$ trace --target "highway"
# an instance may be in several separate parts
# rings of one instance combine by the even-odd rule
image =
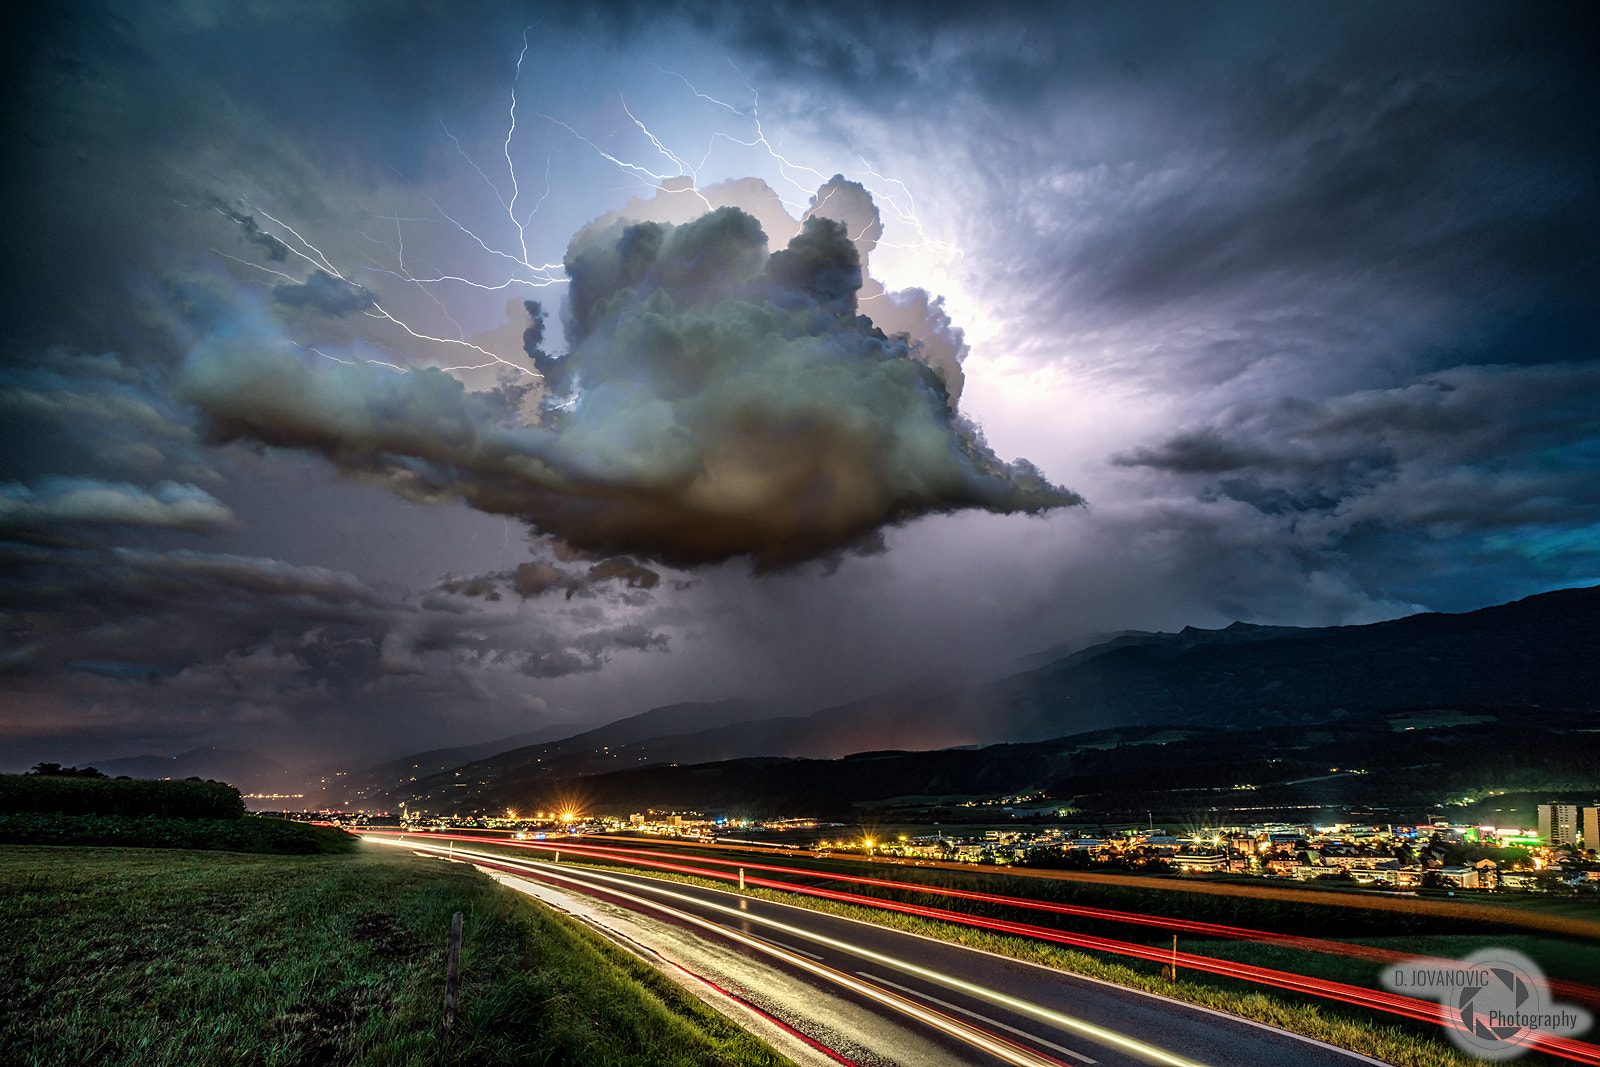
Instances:
[[[1275,1029],[1170,999],[870,924],[727,891],[478,850],[459,844],[368,834],[366,839],[477,864],[509,886],[572,913],[614,941],[652,960],[709,1002],[768,1039],[798,1063],[933,1067],[965,1065],[1153,1064],[1245,1067],[1294,1063],[1297,1067],[1346,1066],[1380,1062]]]

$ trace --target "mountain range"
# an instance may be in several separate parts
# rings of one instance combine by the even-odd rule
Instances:
[[[229,782],[245,792],[287,792],[297,781],[289,768],[256,752],[203,747],[199,747],[174,755],[146,755],[90,761],[86,764],[111,777],[124,776],[143,779],[179,779],[193,777]]]
[[[564,791],[592,792],[598,781],[650,768],[762,758],[819,761],[853,754],[983,748],[1131,728],[1184,727],[1208,730],[1304,730],[1333,722],[1381,729],[1394,714],[1447,710],[1514,719],[1519,713],[1584,714],[1600,706],[1600,587],[1542,593],[1512,603],[1460,614],[1426,613],[1369,625],[1305,628],[1236,624],[1215,631],[1189,627],[1178,633],[1125,632],[1087,648],[1041,654],[1030,668],[1000,678],[969,683],[943,675],[806,715],[777,715],[772,705],[740,700],[666,706],[567,737],[517,745],[448,767],[453,749],[395,761],[352,778],[344,802],[369,808],[407,803],[422,810],[496,812],[508,806],[550,803]]]

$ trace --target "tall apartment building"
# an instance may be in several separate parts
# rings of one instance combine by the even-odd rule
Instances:
[[[1582,809],[1582,832],[1583,848],[1588,849],[1600,849],[1600,808],[1590,806]]]
[[[1576,805],[1564,804],[1540,804],[1538,808],[1538,831],[1541,842],[1547,846],[1575,843],[1579,832],[1579,810]]]

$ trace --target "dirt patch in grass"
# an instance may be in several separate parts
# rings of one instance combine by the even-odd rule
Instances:
[[[354,941],[364,944],[383,957],[391,959],[409,959],[419,951],[421,946],[417,939],[392,916],[384,913],[373,913],[358,920],[351,929],[351,936]]]

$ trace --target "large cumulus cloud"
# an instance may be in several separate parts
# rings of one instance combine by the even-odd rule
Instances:
[[[369,365],[343,365],[308,355],[266,329],[216,332],[194,350],[184,372],[180,394],[203,413],[215,441],[243,440],[319,452],[346,470],[418,501],[460,498],[481,511],[515,516],[579,549],[690,566],[748,556],[765,569],[874,545],[882,528],[923,515],[965,509],[1036,513],[1081,502],[1074,493],[1049,484],[1027,460],[1003,463],[954,411],[944,379],[915,353],[907,335],[889,336],[857,308],[862,276],[860,253],[843,223],[814,213],[784,248],[770,253],[761,224],[739,208],[723,207],[682,225],[621,221],[580,232],[565,256],[571,286],[564,317],[570,352],[558,358],[543,351],[537,305],[527,353],[544,378],[542,417],[530,423],[515,418],[522,385],[475,394],[438,369],[392,374]]]

